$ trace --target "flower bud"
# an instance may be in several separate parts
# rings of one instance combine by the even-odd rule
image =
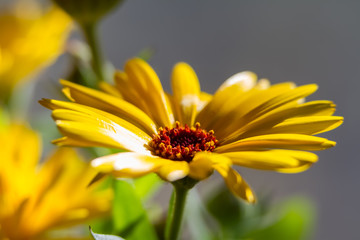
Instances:
[[[54,2],[77,21],[81,24],[93,23],[98,21],[110,11],[124,0],[53,0]]]

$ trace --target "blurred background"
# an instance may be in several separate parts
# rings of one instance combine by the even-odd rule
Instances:
[[[102,22],[100,30],[101,36],[101,44],[107,59],[117,68],[121,68],[126,60],[138,54],[143,49],[149,47],[155,51],[149,62],[157,72],[166,90],[170,90],[169,78],[172,67],[178,61],[188,62],[197,72],[203,91],[213,93],[222,82],[235,73],[246,70],[254,71],[260,78],[267,78],[273,83],[292,81],[299,85],[317,83],[320,88],[316,93],[309,97],[310,100],[333,100],[337,105],[337,114],[345,117],[344,124],[339,128],[322,136],[335,140],[338,144],[335,148],[318,153],[321,160],[305,173],[292,175],[243,169],[239,170],[258,195],[261,193],[270,195],[275,202],[290,196],[306,196],[316,204],[317,213],[315,239],[321,240],[358,239],[360,193],[358,189],[360,162],[357,152],[360,116],[358,104],[360,103],[360,27],[360,1],[288,1],[282,0],[274,1],[258,0],[254,1],[238,0],[221,1],[217,0],[204,0],[200,1],[180,0],[167,1],[163,0],[128,0]],[[42,74],[36,86],[36,94],[32,97],[34,103],[30,112],[34,126],[39,125],[39,116],[55,130],[48,111],[34,102],[43,97],[60,98],[48,90],[56,86],[59,77],[64,77],[64,72],[69,71],[68,57],[63,56],[46,72]],[[207,181],[199,185],[205,187]]]

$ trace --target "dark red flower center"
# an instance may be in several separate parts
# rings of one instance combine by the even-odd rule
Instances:
[[[200,124],[196,122],[195,127],[190,127],[185,124],[185,126],[180,126],[180,122],[176,122],[176,126],[171,129],[167,127],[164,128],[160,127],[158,133],[153,135],[153,139],[149,143],[149,147],[153,154],[165,158],[173,160],[184,161],[190,162],[193,158],[196,152],[205,151],[211,152],[215,149],[218,144],[213,129],[208,132],[200,128]]]

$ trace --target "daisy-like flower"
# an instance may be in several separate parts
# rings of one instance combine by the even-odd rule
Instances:
[[[172,75],[172,95],[165,93],[155,72],[147,63],[139,59],[132,59],[126,63],[124,70],[115,73],[115,85],[102,84],[103,91],[91,89],[61,79],[65,94],[72,102],[44,99],[39,102],[46,107],[53,110],[52,115],[63,137],[54,141],[57,145],[92,146],[104,146],[128,151],[98,158],[92,161],[92,166],[103,173],[110,173],[117,177],[139,177],[152,172],[157,173],[162,179],[172,182],[185,178],[200,180],[207,178],[216,170],[224,179],[228,187],[233,193],[249,202],[255,202],[255,196],[246,182],[232,166],[237,165],[244,167],[288,173],[297,173],[305,170],[318,160],[317,155],[308,151],[322,150],[335,146],[335,142],[314,135],[334,129],[342,123],[343,117],[333,116],[335,105],[330,101],[318,101],[304,102],[304,98],[316,91],[317,86],[313,84],[297,87],[291,82],[272,85],[265,79],[257,80],[255,73],[243,72],[236,74],[225,81],[213,95],[202,92],[196,75],[193,69],[185,63],[179,63],[174,67]]]
[[[22,125],[13,124],[0,130],[1,157],[0,161],[1,165],[0,172],[0,240],[25,240],[54,239],[51,230],[58,230],[59,228],[73,226],[108,213],[110,209],[112,196],[111,192],[107,190],[98,191],[94,188],[87,188],[88,183],[96,175],[96,171],[88,166],[71,148],[60,148],[41,164],[39,164],[40,144],[39,138],[35,132]]]
[[[0,13],[0,92],[1,96],[7,95],[12,90],[15,85],[28,79],[39,70],[45,67],[55,59],[58,55],[62,53],[65,41],[70,31],[71,19],[63,12],[59,8],[53,7],[47,10],[42,10],[35,1],[17,1],[13,10]]]

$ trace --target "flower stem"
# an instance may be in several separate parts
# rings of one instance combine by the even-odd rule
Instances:
[[[104,67],[103,61],[100,49],[100,47],[97,34],[97,24],[95,23],[86,23],[81,25],[84,32],[85,37],[89,45],[91,51],[92,57],[92,66],[95,73],[97,77],[98,82],[105,80]]]
[[[168,240],[177,240],[180,230],[181,227],[183,214],[185,205],[187,194],[189,190],[180,185],[175,185],[174,183],[174,189],[172,198],[170,203],[168,219],[169,223],[167,224],[168,226],[166,233],[165,239]]]
[[[193,179],[187,176],[186,178],[173,182],[174,190],[170,201],[168,217],[166,224],[165,236],[165,240],[178,240],[179,234],[181,228],[183,215],[188,191],[199,181]]]

